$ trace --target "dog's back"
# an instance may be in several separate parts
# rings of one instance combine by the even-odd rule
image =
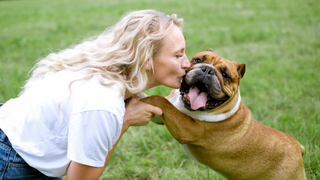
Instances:
[[[242,104],[236,115],[227,120],[218,123],[212,122],[208,122],[204,125],[208,133],[196,142],[187,145],[190,151],[198,161],[206,165],[225,176],[229,180],[234,179],[239,180],[252,179],[257,180],[261,179],[292,180],[301,180],[305,179],[305,171],[304,171],[302,155],[304,152],[303,146],[290,135],[269,127],[263,125],[259,122],[251,118],[250,110]],[[242,119],[238,119],[234,117],[242,117]],[[220,132],[219,129],[225,129]]]

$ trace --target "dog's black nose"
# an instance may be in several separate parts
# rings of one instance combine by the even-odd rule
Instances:
[[[211,67],[205,66],[200,69],[202,70],[204,74],[213,75],[216,73],[214,71]]]

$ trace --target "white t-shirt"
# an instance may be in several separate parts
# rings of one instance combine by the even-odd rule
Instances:
[[[55,177],[60,177],[66,174],[66,170],[71,160],[89,166],[100,167],[104,166],[106,156],[120,136],[125,112],[124,95],[121,96],[119,88],[115,85],[107,87],[100,84],[98,77],[94,76],[88,80],[83,80],[74,82],[71,87],[71,96],[69,89],[69,83],[84,76],[85,75],[64,70],[52,75],[46,77],[23,94],[16,99],[12,99],[5,103],[0,109],[0,127],[8,137],[13,147],[28,164],[48,176]]]

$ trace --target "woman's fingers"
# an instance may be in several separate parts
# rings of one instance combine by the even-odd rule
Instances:
[[[161,116],[163,112],[162,111],[159,107],[153,106],[149,104],[144,103],[140,101],[142,98],[138,96],[134,96],[136,97],[133,97],[131,101],[133,100],[135,102],[132,102],[136,104],[140,103],[146,106],[143,108],[148,112],[150,112],[157,115]]]
[[[137,96],[136,97],[132,97],[132,98],[126,107],[126,111],[124,120],[130,126],[142,126],[148,124],[148,123],[154,116],[154,114],[161,116],[163,112],[162,111],[159,107],[153,106],[149,104],[144,103],[140,101],[141,98]]]
[[[163,112],[162,111],[159,107],[154,106],[147,104],[146,111],[150,112],[159,116],[161,116]]]

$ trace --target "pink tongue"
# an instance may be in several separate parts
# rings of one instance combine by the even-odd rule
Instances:
[[[199,95],[200,90],[196,87],[192,88],[194,89],[190,89],[190,91],[188,95],[189,95],[191,107],[194,110],[196,110],[200,108],[200,107],[204,107],[206,103],[207,97],[208,94],[205,92],[201,92]]]

